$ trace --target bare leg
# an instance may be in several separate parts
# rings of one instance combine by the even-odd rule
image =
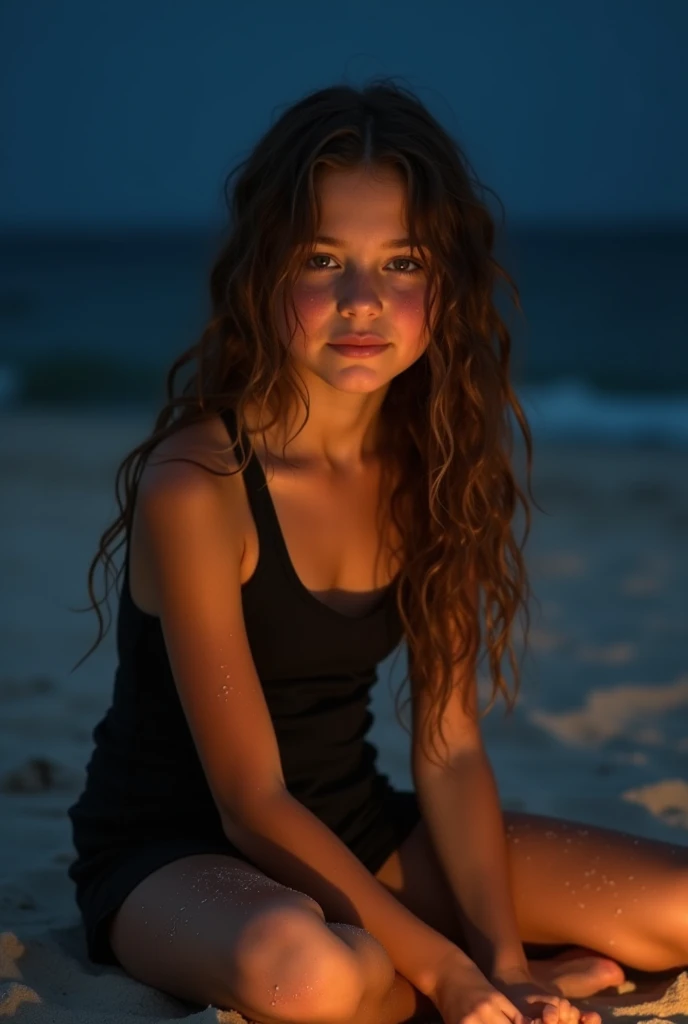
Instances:
[[[564,996],[584,997],[623,980],[623,972],[617,963],[647,971],[659,971],[688,964],[688,847],[665,844],[613,831],[545,817],[505,812],[512,886],[521,936],[526,945],[581,947],[578,959],[560,957],[552,962],[531,961],[531,968],[538,977],[556,984]],[[434,851],[425,823],[421,821],[405,843],[378,872],[377,878],[420,918],[459,943],[463,942],[452,895]]]
[[[518,814],[506,814],[506,824],[517,914],[526,942],[567,943],[592,950],[640,970],[659,971],[688,964],[688,847],[676,846],[614,831],[556,819]]]
[[[180,859],[154,872],[133,890],[113,917],[110,927],[110,945],[125,971],[142,982],[191,1003],[238,1010],[250,1020],[264,1024],[290,1022],[328,1024],[403,1024],[433,1008],[407,980],[397,974],[384,948],[366,931],[348,924],[327,923],[321,907],[307,896],[281,885],[236,858],[215,854],[199,854]]]

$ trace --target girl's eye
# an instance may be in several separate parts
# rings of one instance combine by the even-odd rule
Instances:
[[[413,265],[413,267],[402,273],[406,273],[408,274],[415,273],[423,269],[420,263],[414,260],[409,257],[396,257],[390,262],[400,262]]]
[[[406,275],[412,274],[422,270],[422,266],[416,261],[408,257],[396,257],[389,262],[394,263],[399,263],[412,264],[412,268],[405,270],[397,270],[397,272]],[[335,259],[327,254],[317,253],[310,257],[307,263],[308,269],[315,270],[327,270],[335,268],[327,266],[311,266],[313,261],[319,259],[326,261]]]

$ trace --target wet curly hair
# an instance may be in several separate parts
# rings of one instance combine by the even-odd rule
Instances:
[[[112,557],[129,540],[137,485],[149,454],[165,438],[185,426],[233,408],[239,429],[247,432],[243,411],[248,401],[269,418],[264,427],[287,421],[295,408],[308,408],[308,396],[279,336],[275,297],[279,293],[299,324],[290,292],[317,235],[319,212],[317,181],[324,169],[392,168],[403,176],[407,194],[406,214],[412,251],[429,256],[424,318],[430,340],[421,357],[391,381],[380,410],[380,442],[399,471],[385,507],[402,539],[395,597],[405,634],[409,665],[401,687],[410,681],[410,702],[422,692],[432,695],[427,731],[435,753],[442,734],[442,716],[453,690],[460,686],[469,712],[479,716],[474,685],[481,652],[487,656],[492,687],[487,711],[501,694],[511,710],[520,687],[519,659],[515,656],[514,629],[519,611],[524,612],[524,654],[529,631],[529,583],[522,552],[532,524],[529,503],[513,472],[513,416],[525,442],[528,497],[531,501],[532,437],[510,379],[511,337],[493,299],[497,282],[507,284],[514,306],[522,313],[518,288],[494,257],[495,223],[481,195],[483,190],[458,144],[410,90],[389,79],[378,79],[359,89],[344,83],[314,91],[284,110],[244,160],[233,168],[224,184],[230,223],[210,272],[211,313],[197,342],[175,360],[167,375],[165,403],[149,436],[126,456],[118,468],[115,487],[120,514],[103,533],[88,573],[88,592],[99,623],[97,639],[78,664],[89,656],[107,632],[100,607],[123,572]],[[522,541],[515,541],[513,522],[519,503],[525,515]],[[106,577],[105,596],[97,600],[93,583],[100,564]],[[514,679],[510,689],[502,668],[505,655]],[[239,472],[251,454],[244,452]]]

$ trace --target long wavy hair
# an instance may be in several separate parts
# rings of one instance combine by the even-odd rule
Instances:
[[[167,400],[148,438],[126,456],[118,468],[115,487],[120,514],[104,532],[88,573],[89,608],[98,614],[98,637],[78,665],[97,647],[107,631],[100,607],[125,568],[116,569],[113,555],[129,541],[137,485],[149,455],[163,439],[186,426],[233,408],[239,429],[248,432],[243,412],[247,402],[261,409],[260,423],[286,422],[299,406],[308,414],[308,396],[279,336],[275,307],[278,290],[300,326],[290,291],[313,247],[319,219],[317,179],[325,168],[393,167],[406,183],[408,232],[413,252],[430,255],[424,317],[430,340],[421,358],[391,381],[380,410],[380,444],[398,470],[386,505],[402,543],[395,596],[406,639],[409,666],[400,689],[409,681],[412,705],[421,691],[433,695],[424,731],[437,753],[443,714],[454,688],[461,687],[465,709],[478,716],[474,686],[481,649],[487,654],[492,690],[487,711],[501,693],[511,711],[519,689],[519,659],[515,656],[514,629],[519,609],[525,614],[524,654],[530,625],[529,584],[522,552],[532,524],[529,502],[512,473],[513,415],[526,443],[528,496],[531,492],[532,442],[529,426],[510,382],[510,335],[496,308],[493,293],[500,278],[510,288],[513,304],[522,313],[518,288],[493,255],[495,226],[474,173],[459,146],[411,91],[388,79],[377,79],[361,90],[342,84],[313,92],[285,110],[246,158],[230,172],[224,185],[230,224],[210,273],[211,312],[199,340],[175,360],[166,377]],[[523,539],[518,544],[511,525],[519,502],[525,514]],[[105,574],[105,595],[97,601],[94,591],[95,572],[100,564]],[[510,689],[501,665],[506,655],[514,680]],[[241,472],[251,452],[242,452]]]

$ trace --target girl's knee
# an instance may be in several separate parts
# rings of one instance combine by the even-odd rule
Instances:
[[[289,1021],[345,1022],[353,1019],[367,989],[369,968],[350,944],[339,939],[312,909],[304,905],[272,905],[253,913],[238,935],[232,959],[230,986],[245,1012],[259,1020],[264,1017]]]
[[[396,970],[387,952],[380,942],[362,928],[342,923],[330,923],[326,926],[355,952],[363,978],[365,993],[372,998],[386,995],[394,984]]]

